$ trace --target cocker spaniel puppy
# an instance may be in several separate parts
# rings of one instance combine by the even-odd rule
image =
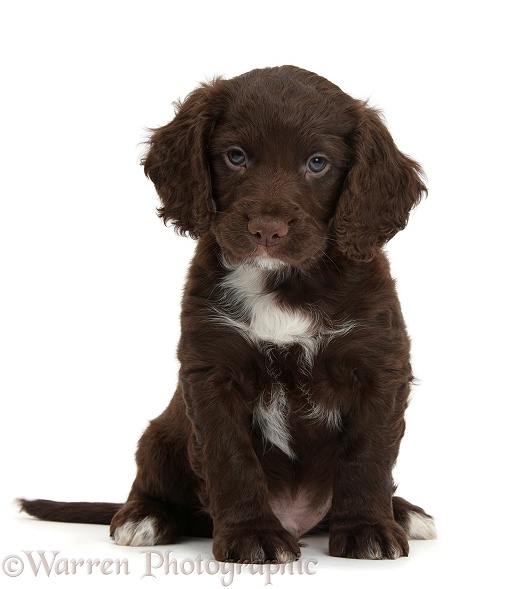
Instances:
[[[181,314],[182,332],[177,353],[181,364],[178,387],[166,411],[150,423],[137,448],[137,475],[126,504],[70,503],[20,500],[23,510],[42,519],[110,524],[110,534],[118,544],[136,546],[175,543],[180,536],[212,536],[215,559],[242,562],[292,561],[300,556],[299,538],[318,526],[328,530],[331,556],[390,560],[408,554],[408,538],[434,538],[433,519],[421,509],[394,495],[392,472],[405,427],[404,416],[411,382],[410,345],[396,292],[382,246],[407,224],[409,213],[425,192],[420,166],[398,150],[377,112],[318,75],[290,66],[252,71],[232,79],[217,79],[196,89],[177,109],[175,120],[153,132],[143,167],[161,198],[160,216],[180,233],[199,239],[186,284]]]

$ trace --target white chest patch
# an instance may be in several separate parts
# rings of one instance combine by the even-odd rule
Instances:
[[[222,308],[216,312],[215,321],[236,328],[249,340],[261,346],[266,343],[284,346],[297,343],[302,346],[306,362],[312,363],[312,358],[320,346],[326,344],[334,338],[351,332],[358,324],[354,321],[348,320],[337,326],[332,326],[327,317],[319,317],[311,306],[301,309],[284,307],[278,302],[275,293],[265,292],[266,269],[253,266],[241,265],[231,271],[222,283],[223,295],[221,300]]]
[[[265,282],[266,270],[256,267],[242,265],[232,271],[223,282],[224,293],[223,302],[229,313],[220,315],[223,320],[239,329],[252,340],[263,342],[270,342],[281,345],[305,341],[314,335],[316,321],[309,312],[288,309],[281,306],[277,301],[274,293],[265,293]]]

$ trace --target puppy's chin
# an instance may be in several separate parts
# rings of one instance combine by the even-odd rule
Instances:
[[[230,255],[224,255],[222,260],[225,267],[229,269],[234,269],[240,266],[247,266],[272,271],[279,271],[288,269],[292,267],[290,264],[276,257],[262,256],[258,256],[256,255],[241,257]]]
[[[285,262],[281,260],[276,258],[260,257],[254,257],[245,261],[246,264],[255,267],[268,270],[275,271],[286,269],[289,265]]]
[[[248,244],[245,248],[243,244],[234,244],[236,247],[229,247],[227,241],[216,237],[221,250],[221,259],[225,267],[232,269],[242,266],[247,266],[272,271],[280,271],[284,272],[288,270],[308,271],[323,255],[324,244],[308,243],[303,247],[294,246],[290,248],[277,246],[268,246]],[[316,247],[308,247],[312,244]]]

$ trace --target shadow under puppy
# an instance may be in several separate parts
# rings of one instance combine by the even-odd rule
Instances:
[[[328,529],[331,556],[388,560],[408,555],[408,538],[435,538],[434,520],[421,509],[394,495],[393,468],[405,427],[404,416],[411,382],[410,345],[383,245],[406,225],[410,211],[426,192],[419,165],[399,151],[377,113],[319,75],[290,66],[253,71],[229,80],[217,79],[196,89],[178,108],[175,120],[153,132],[144,166],[163,203],[158,214],[181,233],[199,239],[187,280],[181,312],[182,333],[178,349],[180,363],[179,386],[166,410],[145,431],[137,449],[137,475],[126,504],[58,502],[20,499],[22,510],[41,519],[110,524],[110,534],[118,544],[136,546],[175,543],[180,536],[212,536],[215,559],[242,562],[291,561],[300,557],[299,537],[318,526]]]

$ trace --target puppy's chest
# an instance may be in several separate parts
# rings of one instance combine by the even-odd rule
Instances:
[[[297,351],[295,347],[288,350],[272,349],[266,354],[265,365],[261,365],[256,376],[257,388],[253,408],[252,424],[254,433],[258,434],[263,441],[263,451],[271,446],[275,447],[291,458],[298,458],[300,445],[297,440],[306,440],[319,439],[324,442],[331,437],[335,437],[342,428],[341,394],[335,391],[333,387],[323,380],[319,382],[302,368]]]
[[[261,364],[259,368],[259,388],[253,412],[253,429],[259,432],[266,443],[273,445],[291,458],[296,458],[294,438],[304,431],[318,430],[324,436],[336,434],[342,428],[342,419],[339,397],[324,382],[323,374],[318,380],[316,375],[322,372],[316,365],[317,356],[325,350],[333,339],[347,335],[356,327],[356,322],[347,319],[338,325],[332,325],[310,306],[292,307],[282,305],[273,292],[266,292],[261,269],[245,267],[231,273],[223,283],[223,294],[220,307],[216,320],[237,331],[258,350]]]

